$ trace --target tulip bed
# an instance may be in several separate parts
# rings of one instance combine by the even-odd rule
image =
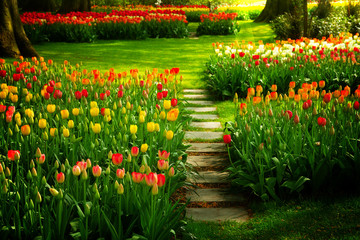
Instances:
[[[186,149],[182,142],[184,135],[181,125],[188,120],[183,116],[182,105],[177,103],[177,95],[180,90],[178,67],[161,73],[156,69],[141,74],[135,69],[125,72],[116,73],[113,69],[104,73],[97,70],[88,71],[77,64],[72,66],[66,61],[60,65],[41,59],[33,58],[31,62],[22,60],[9,64],[0,58],[0,113],[1,143],[0,158],[0,210],[1,236],[5,239],[32,239],[39,237],[46,239],[98,239],[125,239],[133,237],[139,239],[170,239],[182,224],[181,218],[184,205],[171,200],[172,193],[183,185],[186,175],[184,154]]]
[[[148,11],[157,10],[163,10],[180,11],[182,15],[183,14],[186,15],[186,20],[189,22],[200,22],[200,16],[203,14],[209,14],[210,10],[208,6],[202,5],[164,5],[155,7],[148,5],[129,5],[125,8],[122,6],[98,6],[94,5],[96,6],[92,6],[92,11],[99,12],[107,12],[109,13],[114,10],[120,11],[123,10],[150,10]]]
[[[311,193],[315,195],[323,192],[350,191],[359,190],[360,172],[360,84],[356,90],[348,87],[331,92],[323,90],[329,82],[322,81],[316,82],[299,84],[294,82],[290,83],[288,95],[278,95],[276,85],[271,86],[271,93],[263,94],[263,87],[259,85],[248,90],[248,95],[245,102],[239,102],[236,94],[234,101],[235,105],[235,121],[226,125],[228,135],[224,135],[224,142],[228,144],[232,163],[229,169],[234,183],[250,191],[264,200],[272,198],[278,200],[293,194]]]
[[[130,39],[161,38],[165,37],[170,38],[182,38],[188,36],[186,16],[180,11],[176,10],[165,10],[158,9],[149,11],[147,10],[124,10],[118,11],[114,10],[110,13],[100,12],[102,13],[90,12],[72,12],[64,15],[58,14],[32,12],[28,12],[21,15],[21,19],[26,33],[29,38],[32,42],[39,42],[47,40],[52,41],[79,42],[92,42],[95,38],[104,39]]]
[[[198,35],[227,35],[236,33],[240,31],[240,26],[234,21],[235,17],[236,19],[237,13],[227,13],[222,12],[215,14],[216,13],[202,14],[201,17],[201,22],[196,30]]]
[[[214,48],[214,54],[210,55],[210,59],[206,64],[206,68],[203,77],[206,82],[209,89],[219,98],[230,98],[237,92],[242,97],[246,97],[248,87],[254,87],[259,84],[264,87],[264,92],[267,92],[272,84],[277,84],[280,93],[284,93],[288,91],[289,82],[294,81],[298,84],[302,82],[327,80],[327,88],[332,91],[336,90],[341,86],[349,85],[352,89],[356,87],[360,80],[360,70],[359,66],[360,56],[360,40],[357,35],[345,34],[337,37],[330,37],[326,39],[310,39],[304,38],[296,40],[278,41],[275,43],[263,44],[261,40],[257,46],[253,43],[248,44],[236,42],[228,46],[219,43],[213,44]]]

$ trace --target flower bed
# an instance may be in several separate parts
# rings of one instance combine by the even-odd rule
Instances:
[[[35,12],[22,14],[21,19],[24,25],[25,31],[32,42],[48,40],[53,41],[80,42],[92,42],[95,38],[104,39],[143,39],[149,37],[173,37],[178,38],[187,37],[188,33],[186,26],[186,17],[178,11],[166,10],[153,10],[149,11],[135,10],[130,11],[126,10],[120,11],[113,10],[111,13],[81,12],[73,12],[62,15],[58,14],[54,15],[50,13],[39,13]]]
[[[263,95],[263,87],[259,85],[248,90],[248,96],[245,102],[239,102],[235,97],[235,122],[227,124],[226,129],[231,135],[224,135],[224,141],[229,144],[232,164],[229,169],[234,183],[249,190],[263,200],[283,198],[292,194],[299,194],[308,193],[317,194],[322,192],[351,191],[359,189],[360,171],[360,150],[359,146],[360,132],[360,114],[359,110],[360,84],[353,94],[349,87],[331,92],[325,92],[325,86],[329,82],[321,81],[303,84],[291,82],[289,88],[288,96],[277,93],[277,86],[273,84],[271,92]],[[296,87],[300,87],[296,92]]]
[[[228,98],[232,96],[237,92],[240,96],[245,97],[248,88],[261,84],[264,88],[264,92],[267,92],[272,84],[277,84],[280,93],[286,93],[290,82],[294,81],[297,83],[308,81],[318,81],[326,79],[328,83],[326,88],[332,91],[336,90],[340,85],[344,87],[348,84],[353,90],[360,81],[359,63],[360,57],[360,40],[357,35],[353,36],[348,34],[337,37],[331,37],[327,39],[308,39],[304,38],[296,40],[278,41],[274,44],[262,44],[261,41],[257,47],[253,42],[248,44],[235,42],[229,46],[225,46],[219,43],[214,44],[214,51],[206,65],[206,70],[204,73],[204,78],[207,83],[208,87],[214,94],[220,98]]]
[[[197,34],[200,35],[227,35],[237,33],[240,29],[239,24],[238,26],[234,20],[238,14],[234,13],[225,13],[221,12],[216,14],[212,13],[208,14],[202,14],[200,18],[201,18],[201,22],[198,27],[197,30]]]
[[[178,5],[180,6],[172,5],[164,5],[155,7],[148,5],[139,5],[135,6],[133,5],[129,5],[125,8],[122,6],[92,6],[92,11],[99,12],[109,12],[109,13],[113,10],[143,10],[156,11],[160,10],[169,11],[176,11],[182,14],[186,15],[186,20],[189,22],[200,22],[200,16],[203,14],[207,14],[211,11],[210,10],[207,6],[201,5]]]
[[[33,62],[23,61],[8,64],[0,58],[0,81],[1,85],[0,100],[0,127],[3,131],[0,137],[1,148],[0,153],[0,219],[3,237],[13,239],[41,237],[47,239],[88,238],[123,239],[139,236],[149,239],[169,239],[182,223],[180,219],[184,206],[170,200],[171,195],[183,184],[186,177],[185,160],[181,160],[186,148],[182,142],[184,135],[182,124],[187,121],[182,112],[182,105],[177,103],[177,94],[180,90],[178,68],[167,70],[161,73],[156,69],[141,74],[135,69],[125,72],[116,72],[112,69],[104,74],[97,70],[87,70],[78,65],[71,65],[66,61],[60,65],[33,58]]]

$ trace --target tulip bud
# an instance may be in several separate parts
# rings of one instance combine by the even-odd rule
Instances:
[[[124,193],[124,188],[123,184],[119,184],[118,188],[117,189],[117,193],[120,194],[120,195]]]
[[[36,159],[37,158],[40,158],[41,154],[41,151],[38,147],[35,154]]]
[[[294,117],[294,121],[295,125],[299,123],[300,121],[299,116],[296,114]]]
[[[329,131],[329,132],[332,137],[335,133],[335,131],[334,126],[332,126]]]
[[[264,143],[261,143],[259,146],[259,151],[262,151],[264,147]]]
[[[88,217],[90,214],[90,210],[91,208],[89,204],[87,203],[86,202],[84,209],[85,216]]]
[[[86,180],[88,179],[88,174],[86,170],[86,169],[82,171],[81,175],[81,179],[85,181]]]
[[[11,172],[9,168],[7,166],[5,169],[5,175],[6,177],[10,177],[11,176]]]
[[[52,195],[52,196],[57,197],[59,193],[55,188],[50,188],[49,190]]]
[[[312,113],[314,116],[318,114],[316,108],[314,106],[313,111],[313,113]]]
[[[139,170],[141,172],[139,173],[144,173],[145,171],[146,170],[144,165],[142,165]]]
[[[44,185],[48,184],[47,183],[46,177],[44,176],[43,175],[41,183]]]
[[[38,191],[36,197],[35,202],[37,203],[41,203],[42,202],[42,198],[39,192]]]
[[[169,170],[168,175],[169,177],[173,177],[175,175],[175,171],[173,167],[172,166]]]
[[[152,195],[157,195],[158,193],[158,185],[155,183],[152,188]]]

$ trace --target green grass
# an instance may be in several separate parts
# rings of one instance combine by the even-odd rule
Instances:
[[[98,69],[104,71],[113,68],[117,71],[126,71],[137,68],[140,73],[144,73],[145,69],[158,68],[160,70],[176,67],[180,67],[180,74],[184,76],[183,86],[187,88],[201,88],[205,87],[204,82],[199,81],[200,75],[204,69],[204,65],[213,50],[212,42],[221,42],[228,44],[236,40],[241,41],[243,40],[255,42],[262,39],[268,39],[273,34],[268,24],[259,23],[253,23],[250,21],[243,21],[240,35],[224,36],[202,36],[198,38],[176,39],[152,39],[132,41],[119,40],[97,41],[93,43],[46,43],[34,45],[39,54],[47,59],[52,59],[56,62],[61,63],[65,60],[69,61],[73,64],[83,62],[84,68],[91,69]]]
[[[323,198],[316,200],[312,199],[291,201],[278,205],[274,202],[253,204],[251,207],[254,213],[254,217],[249,221],[243,224],[239,223],[231,222],[212,223],[189,221],[186,230],[201,240],[215,239],[219,240],[258,239],[264,240],[299,239],[360,239],[360,196],[353,197]],[[189,240],[191,237],[185,237],[184,240]]]

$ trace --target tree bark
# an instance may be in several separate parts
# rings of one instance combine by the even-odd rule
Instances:
[[[267,0],[266,3],[265,7],[261,13],[255,20],[255,22],[268,22],[274,19],[278,16],[284,14],[285,12],[289,12],[293,9],[291,9],[292,5],[290,0]]]
[[[36,51],[27,37],[22,24],[19,13],[18,9],[17,0],[1,0],[0,3],[0,54],[1,57],[17,57],[21,56],[28,57],[34,57],[32,56],[40,57]]]
[[[20,6],[20,2],[18,6],[22,8],[22,11],[29,11],[48,12],[52,12],[56,11],[57,7],[55,1],[53,0],[25,0]]]
[[[58,12],[61,13],[67,13],[75,11],[85,12],[83,11],[90,12],[91,10],[91,4],[90,0],[63,0],[62,3],[62,4]]]
[[[307,4],[307,0],[303,0],[303,7],[304,23],[304,31],[303,36],[306,37],[308,36],[308,15]]]

